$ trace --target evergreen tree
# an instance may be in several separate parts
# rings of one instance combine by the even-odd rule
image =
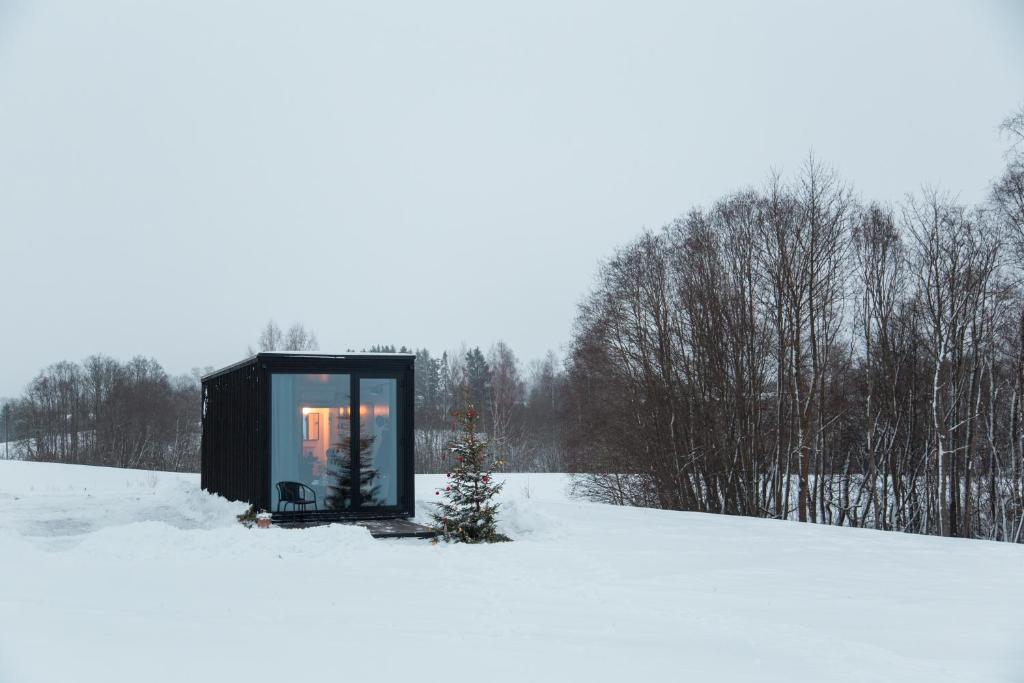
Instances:
[[[337,510],[350,508],[352,504],[353,490],[352,464],[350,455],[351,437],[347,437],[333,448],[345,454],[330,470],[332,480],[325,501],[328,508]],[[360,438],[360,452],[359,483],[363,505],[379,505],[379,493],[378,472],[374,467],[369,455],[375,437]]]
[[[368,350],[363,348],[363,352],[376,353],[413,353],[412,350],[403,345],[396,348],[395,345],[378,345],[374,344]]]
[[[494,482],[492,471],[503,464],[498,460],[491,461],[487,453],[487,442],[478,438],[477,427],[478,414],[471,403],[465,412],[455,414],[459,421],[460,435],[450,443],[449,452],[453,459],[451,468],[447,475],[448,482],[443,492],[444,498],[432,515],[439,538],[448,542],[476,543],[506,541],[510,539],[496,531],[496,513],[499,505],[492,500],[499,493],[504,484]]]
[[[427,426],[431,427],[440,426],[442,414],[439,410],[439,401],[441,379],[440,372],[440,363],[438,359],[433,358],[427,348],[416,351],[415,371],[415,397],[416,425],[421,426]]]
[[[466,353],[464,374],[466,390],[468,394],[467,401],[470,406],[477,406],[478,416],[483,425],[485,430],[489,429],[490,421],[489,399],[491,391],[492,376],[491,369],[479,347],[475,347]]]

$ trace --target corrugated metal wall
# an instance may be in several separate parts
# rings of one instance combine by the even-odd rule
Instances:
[[[265,435],[266,413],[261,373],[255,360],[203,380],[203,393],[201,485],[203,489],[219,494],[229,499],[249,502],[265,508],[268,503],[267,484],[268,479]]]

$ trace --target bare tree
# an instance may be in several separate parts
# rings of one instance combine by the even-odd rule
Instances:
[[[319,350],[319,345],[315,333],[309,331],[300,323],[294,323],[288,330],[284,337],[283,350],[294,351],[315,351]]]
[[[901,504],[905,489],[905,463],[898,455],[898,441],[901,426],[907,423],[899,386],[901,378],[907,375],[901,343],[900,310],[907,297],[907,281],[906,250],[891,209],[874,204],[859,212],[853,232],[854,252],[856,257],[857,323],[861,337],[863,360],[862,365],[863,439],[860,448],[863,482],[852,501],[848,493],[841,506],[841,514],[848,514],[852,525],[871,523],[876,528],[895,528],[897,524],[890,516]]]
[[[490,394],[488,398],[490,423],[489,442],[497,457],[517,470],[527,465],[523,461],[521,423],[520,415],[525,399],[525,385],[521,377],[518,361],[512,349],[502,340],[492,346],[488,355],[488,364],[490,371]]]
[[[271,319],[260,333],[258,341],[258,350],[262,352],[282,350],[284,347],[284,334],[278,325]]]
[[[1004,121],[1000,129],[1010,138],[1011,146],[1007,153],[1007,166],[1002,176],[997,180],[992,189],[992,200],[998,214],[1005,223],[1008,230],[1014,239],[1015,250],[1019,261],[1024,262],[1024,106],[1018,112]]]
[[[302,323],[295,323],[284,333],[272,318],[262,330],[257,341],[257,347],[259,352],[286,351],[316,351],[320,349],[315,333],[306,329]],[[255,352],[250,346],[249,352],[252,356]]]
[[[969,470],[969,460],[975,434],[977,414],[978,370],[976,352],[978,325],[977,315],[990,288],[998,263],[999,240],[981,217],[970,215],[966,209],[935,191],[927,191],[923,200],[908,199],[903,217],[916,245],[915,263],[922,316],[926,325],[924,333],[933,364],[930,406],[932,425],[932,443],[929,451],[935,462],[935,522],[938,533],[945,535],[963,533],[970,515],[969,500],[965,500],[960,478]]]

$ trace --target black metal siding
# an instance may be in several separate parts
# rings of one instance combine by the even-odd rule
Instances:
[[[268,478],[265,443],[261,436],[264,431],[266,407],[261,405],[262,383],[258,367],[255,360],[249,363],[236,366],[229,371],[205,378],[203,382],[203,395],[201,484],[203,489],[223,496],[231,500],[245,501],[262,507],[268,502],[261,493]]]

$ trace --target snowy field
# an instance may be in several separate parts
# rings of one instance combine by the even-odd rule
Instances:
[[[241,681],[763,681],[1024,681],[1024,547],[708,515],[621,508],[570,500],[561,475],[508,475],[502,529],[517,541],[490,546],[445,546],[417,540],[375,541],[363,529],[336,525],[305,530],[245,529],[233,520],[244,507],[201,493],[196,476],[0,460],[0,682]],[[422,512],[442,477],[423,475],[417,481]]]

